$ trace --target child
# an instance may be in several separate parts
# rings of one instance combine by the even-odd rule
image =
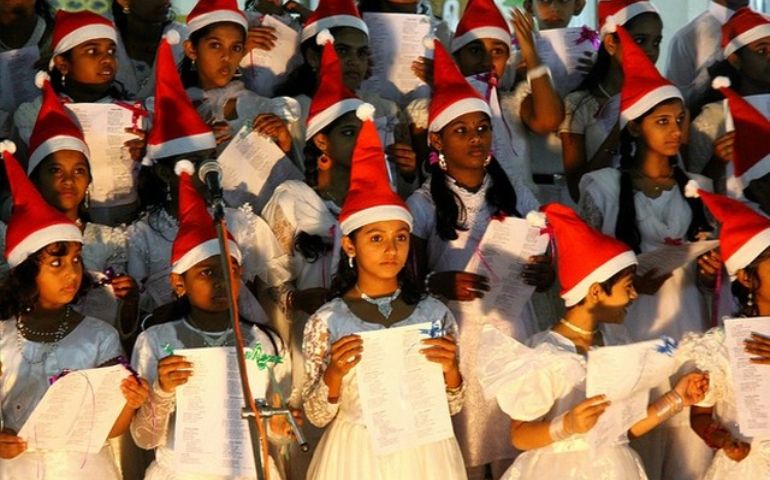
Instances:
[[[716,454],[703,480],[712,480],[747,478],[768,478],[770,471],[763,450],[763,441],[743,436],[739,429],[732,368],[729,362],[724,329],[716,328],[702,335],[691,335],[683,341],[677,354],[682,362],[694,362],[696,366],[710,372],[710,385],[705,399],[692,407],[690,421],[693,429]],[[689,187],[692,194],[699,195],[720,224],[720,244],[728,272],[733,280],[732,290],[740,306],[739,315],[749,317],[770,316],[770,306],[767,288],[769,280],[767,267],[770,263],[770,221],[765,217],[757,214],[743,204],[735,200],[700,190],[694,184]],[[746,351],[759,357],[752,360],[758,363],[767,363],[767,339],[755,334],[745,342]]]
[[[226,144],[246,123],[253,122],[254,130],[272,138],[285,154],[292,153],[292,137],[286,122],[299,119],[299,108],[295,102],[285,98],[267,99],[247,90],[243,82],[234,78],[238,71],[238,66],[244,54],[248,24],[245,14],[239,9],[235,0],[199,0],[186,19],[190,37],[184,42],[185,57],[180,68],[183,83],[190,98],[204,121],[212,125],[219,145]]]
[[[685,197],[684,188],[691,176],[677,165],[676,161],[686,128],[686,115],[683,98],[679,90],[662,77],[624,27],[618,27],[615,34],[621,46],[624,81],[621,93],[621,169],[606,168],[586,174],[580,181],[580,212],[584,219],[595,228],[622,241],[637,253],[654,251],[667,245],[699,240],[711,230],[700,202]],[[666,335],[679,341],[686,332],[704,332],[709,326],[709,305],[721,264],[718,254],[714,252],[702,256],[695,265],[691,264],[662,275],[655,268],[635,279],[635,288],[642,296],[629,308],[626,323],[632,339],[642,341]],[[636,445],[644,459],[648,475],[652,478],[698,479],[703,474],[710,458],[710,451],[693,447],[692,434],[686,423],[688,415],[682,414],[666,424],[666,428],[654,433],[668,436],[668,449],[657,439],[647,446],[649,437],[643,438],[644,446]]]
[[[598,4],[602,41],[596,63],[577,90],[565,97],[566,116],[559,130],[562,142],[564,169],[573,200],[577,202],[579,197],[579,182],[582,175],[590,171],[616,165],[618,159],[617,150],[619,144],[620,130],[617,123],[619,110],[619,94],[623,81],[623,75],[616,37],[606,31],[607,21],[611,18],[613,23],[627,29],[653,63],[657,61],[662,34],[662,21],[654,6],[649,1],[631,0],[602,0]]]
[[[722,28],[722,48],[725,59],[710,70],[713,76],[727,76],[735,90],[742,96],[762,95],[770,93],[770,75],[767,68],[766,52],[770,44],[770,20],[764,15],[754,12],[747,8],[742,8],[733,15]],[[691,171],[701,173],[715,181],[716,192],[728,192],[726,165],[734,159],[735,141],[735,132],[726,133],[725,120],[726,116],[725,103],[719,94],[705,96],[707,103],[692,124],[690,138],[688,164]],[[728,193],[737,199],[735,191]]]
[[[3,282],[0,313],[5,320],[0,323],[0,361],[3,370],[0,379],[2,417],[6,427],[0,434],[0,476],[5,480],[81,478],[119,479],[118,472],[107,445],[97,454],[61,452],[25,451],[27,443],[16,435],[45,393],[51,378],[66,369],[77,370],[94,368],[116,362],[122,354],[117,332],[103,321],[73,312],[71,305],[87,288],[87,282],[83,282],[83,267],[81,254],[82,234],[77,226],[61,213],[48,206],[28,179],[12,154],[12,144],[5,143],[0,147],[14,199],[13,213],[7,229],[5,254],[11,269],[8,278]],[[135,411],[147,398],[149,390],[146,382],[129,376],[120,384],[126,403],[109,434],[110,439],[126,431]]]
[[[224,277],[230,273],[222,270],[216,229],[204,202],[195,189],[191,175],[196,172],[192,162],[182,160],[174,167],[179,176],[180,227],[174,240],[171,266],[170,283],[177,297],[178,316],[171,321],[151,327],[139,335],[135,346],[132,361],[136,369],[152,383],[149,402],[141,408],[131,424],[131,432],[136,444],[145,449],[155,449],[156,459],[144,475],[147,480],[186,478],[185,474],[177,473],[179,459],[175,455],[174,429],[177,419],[174,414],[176,388],[185,383],[190,376],[195,374],[195,367],[182,356],[169,353],[167,349],[234,346],[235,338],[229,320],[229,307]],[[244,347],[260,345],[265,353],[271,355],[284,355],[280,338],[265,327],[243,321]],[[228,232],[230,253],[233,260],[233,275],[239,278],[242,259],[240,250]],[[276,368],[276,379],[279,383],[290,377],[284,366],[291,365],[287,361]],[[262,459],[270,464],[271,479],[281,479],[271,459]],[[252,391],[257,398],[268,398],[269,392]],[[233,284],[234,295],[238,295],[240,287],[237,282]],[[212,479],[222,477],[200,475],[195,478]],[[279,428],[279,422],[273,421],[271,425]],[[250,454],[248,447],[243,454]]]
[[[57,94],[67,103],[117,103],[125,99],[125,94],[115,79],[118,66],[116,59],[116,31],[110,20],[89,11],[71,12],[61,10],[57,13],[52,42],[52,56],[49,64],[50,82]],[[136,188],[129,188],[125,192],[117,193],[109,201],[101,202],[98,208],[90,207],[90,213],[95,221],[113,226],[132,221],[138,207],[138,193]],[[27,146],[42,103],[42,96],[22,105],[15,112],[14,120],[20,139]],[[126,131],[138,137],[125,143],[120,155],[127,155],[137,163],[144,154],[144,132],[126,124]],[[138,167],[132,174],[133,186],[138,182]],[[131,109],[141,107],[126,105]]]
[[[558,29],[567,28],[572,18],[580,15],[586,4],[586,0],[524,0],[523,6],[526,11],[536,19],[539,30]]]
[[[450,309],[458,321],[461,368],[467,372],[467,408],[453,420],[470,478],[482,478],[487,464],[493,463],[493,474],[497,479],[513,459],[516,454],[506,440],[506,422],[494,403],[483,399],[479,385],[472,373],[482,324],[465,311],[464,304],[482,297],[489,287],[487,278],[465,271],[468,261],[472,258],[487,227],[495,216],[520,216],[538,207],[537,201],[520,179],[512,184],[491,151],[492,131],[489,106],[465,80],[444,48],[436,41],[435,60],[435,78],[430,106],[429,130],[431,145],[438,153],[431,167],[431,178],[407,200],[415,219],[413,234],[418,268],[424,278],[428,292],[457,302],[450,303]],[[537,331],[534,314],[529,303],[520,316],[510,318],[499,327],[508,335],[523,339]],[[525,271],[526,281],[540,289],[546,288],[552,279],[548,256],[532,258]]]
[[[217,144],[209,127],[198,116],[183,89],[175,67],[168,42],[163,40],[159,53],[155,102],[156,108],[153,126],[148,136],[148,153],[155,162],[154,170],[165,186],[166,194],[139,220],[128,228],[128,273],[139,281],[144,291],[140,306],[147,313],[173,300],[173,292],[166,281],[173,242],[178,230],[177,176],[172,173],[176,160],[184,158],[197,162],[207,159]],[[268,287],[282,284],[288,277],[285,264],[286,259],[269,228],[247,205],[239,209],[225,208],[226,219],[244,254],[242,274],[243,281],[250,284],[258,279]],[[241,296],[241,305],[245,318],[266,323],[265,313],[249,290]]]
[[[586,353],[595,347],[624,344],[628,342],[621,327],[627,306],[638,297],[633,285],[636,257],[627,246],[590,228],[570,208],[552,203],[542,209],[544,214],[531,215],[533,225],[546,226],[555,238],[559,277],[567,313],[557,324],[547,331],[539,333],[526,342],[534,349],[534,355],[510,358],[515,366],[507,365],[504,374],[498,375],[497,399],[500,406],[513,420],[509,437],[516,448],[524,451],[503,478],[508,479],[522,478],[587,479],[598,478],[647,480],[640,458],[628,447],[625,431],[613,443],[593,448],[586,437],[611,403],[603,396],[585,398]],[[691,373],[679,379],[675,387],[648,407],[647,417],[632,426],[628,432],[635,437],[643,435],[683,408],[701,400],[708,385],[707,374]],[[481,362],[480,368],[493,359],[488,355]]]
[[[440,321],[449,332],[456,333],[456,325],[450,312],[437,300],[425,297],[405,266],[409,250],[412,217],[403,201],[389,188],[384,163],[384,157],[374,124],[361,108],[358,113],[364,122],[356,144],[352,169],[350,190],[340,214],[340,227],[343,235],[342,248],[347,258],[341,258],[333,289],[335,298],[320,309],[307,324],[303,346],[308,379],[303,394],[305,410],[312,423],[320,427],[329,425],[313,457],[307,478],[313,480],[352,478],[404,478],[459,479],[465,476],[460,450],[454,437],[383,455],[375,455],[368,432],[362,421],[355,366],[366,352],[357,333],[425,322]],[[457,361],[454,337],[447,335],[439,338],[423,340],[421,352],[431,361],[442,364],[450,413],[454,414],[461,408],[464,386]]]

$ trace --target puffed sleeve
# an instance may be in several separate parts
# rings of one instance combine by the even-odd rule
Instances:
[[[703,407],[713,407],[721,400],[725,398],[727,392],[730,388],[728,353],[726,348],[724,330],[720,328],[715,328],[703,334],[691,333],[686,334],[680,343],[676,353],[676,359],[679,365],[693,364],[697,369],[709,373],[709,387],[704,399],[696,405]]]
[[[323,427],[330,423],[336,415],[339,407],[339,403],[330,403],[328,399],[329,390],[323,378],[330,359],[331,351],[330,333],[327,321],[330,312],[323,307],[308,320],[304,331],[303,352],[306,376],[306,382],[303,388],[303,406],[308,419],[316,426]]]
[[[689,161],[688,170],[694,173],[702,173],[704,169],[710,161],[714,153],[714,141],[718,138],[725,134],[725,122],[724,103],[720,101],[705,105],[700,113],[691,124],[689,144]]]
[[[564,98],[565,108],[565,117],[557,131],[561,134],[566,133],[570,134],[585,135],[587,127],[590,123],[589,113],[590,107],[594,103],[589,100],[590,93],[586,91],[576,91],[568,95]]]
[[[413,216],[414,222],[412,234],[421,239],[427,240],[435,229],[435,205],[431,197],[427,186],[423,186],[412,194],[407,200],[407,204]]]

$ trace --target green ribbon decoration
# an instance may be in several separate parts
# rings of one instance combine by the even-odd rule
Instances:
[[[259,369],[264,370],[271,364],[275,365],[283,363],[283,358],[279,355],[272,355],[264,353],[261,343],[256,343],[252,349],[248,349],[245,353],[245,358],[248,360],[254,361]]]

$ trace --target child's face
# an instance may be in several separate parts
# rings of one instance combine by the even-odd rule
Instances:
[[[82,247],[80,243],[72,242],[67,242],[67,252],[61,256],[50,255],[49,250],[44,250],[39,262],[39,270],[36,281],[39,294],[38,299],[38,307],[51,310],[60,308],[72,302],[80,288],[83,272],[81,252]]]
[[[368,36],[359,30],[354,28],[341,28],[335,31],[334,37],[335,39],[334,46],[339,59],[343,75],[343,82],[346,87],[354,92],[358,90],[368,71],[371,52],[369,47]]]
[[[391,220],[372,223],[360,228],[352,239],[347,236],[343,238],[343,248],[348,255],[355,257],[359,277],[364,275],[371,279],[377,279],[385,281],[395,279],[406,264],[410,243],[410,231],[408,225],[400,220]]]
[[[572,17],[580,12],[585,4],[585,0],[527,0],[524,7],[537,19],[538,27],[542,30],[566,28],[570,22]]]
[[[439,134],[431,133],[431,142],[435,149],[444,154],[450,176],[454,172],[465,170],[479,171],[485,169],[484,165],[490,153],[493,139],[491,122],[488,116],[482,112],[471,112],[457,118],[445,126]]]
[[[85,198],[86,191],[91,180],[88,163],[84,155],[80,152],[72,150],[62,150],[53,153],[40,163],[35,172],[34,179],[36,185],[47,202],[59,211],[67,212],[78,208]]]
[[[510,53],[509,45],[499,40],[490,38],[482,38],[469,43],[454,54],[455,61],[463,75],[467,77],[473,75],[492,73],[498,78],[502,78],[505,71],[506,63],[509,57]]]
[[[70,52],[69,58],[62,55],[56,56],[55,63],[60,72],[69,80],[88,85],[109,85],[114,81],[117,70],[116,47],[115,42],[109,39],[93,39],[76,46]]]
[[[660,52],[660,45],[662,41],[662,34],[663,26],[661,18],[657,14],[645,13],[633,18],[626,23],[625,27],[628,31],[636,43],[640,46],[647,56],[653,63],[657,62]]]
[[[638,131],[645,149],[665,157],[671,157],[678,154],[682,143],[683,130],[686,114],[684,106],[681,100],[659,104],[638,124]]]
[[[229,307],[227,292],[222,268],[220,264],[220,255],[215,255],[196,264],[182,274],[171,274],[171,280],[173,288],[178,296],[187,295],[191,306],[208,313],[218,313],[227,311]],[[232,264],[234,278],[240,278],[240,267],[234,258]],[[239,296],[240,282],[234,282],[232,287],[235,295]]]
[[[193,45],[191,41],[185,41],[185,55],[195,62],[198,73],[198,79],[200,87],[205,90],[216,88],[222,88],[228,85],[236,73],[239,64],[244,54],[245,33],[242,26],[228,22],[223,22],[215,27],[199,40],[197,46]]]
[[[138,19],[148,23],[161,23],[167,20],[171,4],[171,0],[118,0],[119,4],[124,7],[128,7],[132,15]]]
[[[340,118],[340,119],[332,129],[326,133],[318,133],[313,139],[320,150],[325,154],[337,165],[350,168],[357,138],[362,125],[361,120],[356,117],[355,112],[349,112]]]
[[[638,296],[638,295],[633,285],[634,271],[632,270],[620,278],[613,286],[608,296],[602,288],[599,288],[599,300],[596,305],[594,313],[602,323],[609,323],[618,324],[623,323],[625,318],[627,309]]]
[[[741,74],[756,83],[770,87],[770,37],[764,37],[749,44],[741,49],[734,55],[730,55],[730,61],[736,68],[740,70]]]

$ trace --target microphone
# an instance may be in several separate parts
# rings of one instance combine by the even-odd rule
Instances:
[[[221,184],[223,173],[221,166],[216,162],[218,161],[212,159],[202,162],[198,169],[198,177],[205,186],[210,196],[212,203],[215,203],[222,200],[222,196],[223,194]]]

